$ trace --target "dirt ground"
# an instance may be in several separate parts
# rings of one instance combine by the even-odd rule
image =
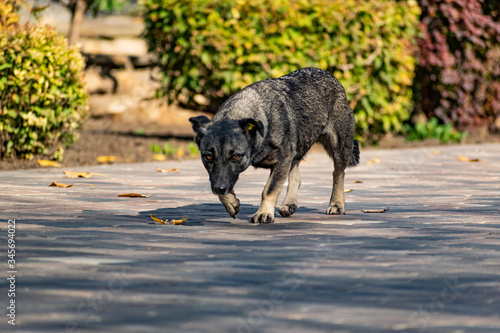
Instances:
[[[157,100],[150,98],[154,92],[155,84],[151,82],[149,71],[121,71],[114,73],[119,83],[119,89],[117,94],[109,94],[112,87],[112,81],[101,78],[96,72],[89,70],[85,74],[90,97],[89,101],[90,107],[89,114],[79,133],[79,138],[64,154],[63,167],[98,165],[98,156],[116,156],[116,163],[155,162],[154,154],[149,145],[158,145],[162,147],[167,142],[175,153],[167,158],[176,160],[194,158],[199,156],[191,154],[188,145],[193,142],[194,136],[188,119],[201,113],[172,106],[161,105]],[[362,149],[394,148],[428,146],[441,145],[437,140],[427,140],[419,142],[406,142],[403,136],[387,136],[375,146],[366,146]],[[30,160],[17,158],[0,160],[0,170],[9,170],[35,168],[40,168],[37,160],[45,158],[41,156]],[[493,135],[484,130],[471,133],[463,143],[473,143],[500,142],[500,135]],[[314,146],[314,150],[321,150],[321,146]]]
[[[100,164],[97,160],[99,156],[116,156],[116,163],[130,163],[155,161],[154,155],[150,145],[158,145],[163,147],[167,141],[176,152],[171,156],[167,159],[183,159],[192,158],[188,145],[194,138],[188,120],[182,128],[176,125],[161,128],[161,124],[155,123],[140,123],[136,126],[132,123],[118,118],[95,118],[89,117],[85,122],[79,132],[79,139],[64,152],[64,159],[62,163],[65,166],[88,166]],[[0,170],[10,170],[34,168],[40,167],[37,161],[48,157],[40,156],[30,160],[18,158],[0,160]]]

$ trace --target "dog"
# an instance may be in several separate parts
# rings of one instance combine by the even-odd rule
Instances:
[[[273,223],[277,198],[288,177],[288,185],[286,195],[278,212],[284,217],[289,217],[297,210],[297,193],[301,183],[298,165],[315,142],[321,143],[334,162],[332,195],[326,214],[345,214],[344,185],[345,168],[356,166],[359,162],[359,142],[354,139],[355,131],[355,119],[344,89],[340,82],[326,71],[315,68],[303,68],[277,78],[268,79],[251,84],[233,95],[223,103],[211,121],[207,116],[193,117],[189,119],[196,134],[196,142],[199,148],[202,161],[209,175],[212,192],[217,195],[231,217],[236,218],[240,209],[240,202],[235,195],[234,188],[240,174],[250,166],[270,169],[270,176],[263,191],[259,209],[251,219],[251,223]]]

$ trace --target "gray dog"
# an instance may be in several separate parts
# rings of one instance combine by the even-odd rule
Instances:
[[[259,209],[251,219],[252,223],[274,223],[274,214],[277,198],[287,178],[288,182],[287,194],[278,212],[286,218],[297,210],[297,194],[301,181],[299,171],[299,163],[315,142],[320,142],[334,161],[333,189],[327,214],[345,214],[344,187],[345,167],[355,167],[359,162],[359,144],[354,138],[355,130],[355,120],[344,90],[340,82],[327,72],[316,68],[303,68],[276,79],[268,79],[252,84],[230,97],[220,108],[211,121],[205,116],[201,116],[190,118],[200,151],[203,163],[209,174],[212,191],[216,194],[230,215],[235,219],[240,209],[240,202],[236,197],[233,189],[240,173],[251,166],[271,169],[270,176],[262,194],[262,199]]]

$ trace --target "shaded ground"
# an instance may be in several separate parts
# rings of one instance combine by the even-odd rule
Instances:
[[[383,150],[362,150],[360,165],[346,173],[346,215],[329,217],[325,212],[331,191],[332,161],[323,153],[311,153],[301,166],[302,182],[297,213],[289,218],[278,217],[272,225],[254,225],[247,222],[256,209],[269,171],[251,168],[242,174],[235,190],[242,203],[242,209],[237,219],[230,218],[209,188],[208,177],[199,160],[81,167],[69,169],[104,174],[87,179],[66,179],[59,168],[0,172],[0,232],[6,245],[8,220],[16,219],[16,327],[9,326],[5,314],[0,322],[0,332],[42,332],[219,333],[223,332],[310,333],[403,333],[496,333],[500,331],[500,214],[499,210],[500,180],[498,145],[490,144]],[[149,214],[164,219],[188,218],[184,226],[155,224]],[[5,270],[0,285],[2,306],[6,306],[8,285]],[[128,192],[150,194],[150,198],[119,198],[117,194]],[[389,208],[385,214],[366,214],[362,209]],[[53,181],[75,184],[70,188],[47,187]],[[178,173],[157,173],[157,167],[179,169]],[[459,155],[480,160],[476,162],[458,162]]]

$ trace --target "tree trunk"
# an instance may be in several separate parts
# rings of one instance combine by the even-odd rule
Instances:
[[[87,0],[76,0],[74,4],[71,9],[72,14],[71,19],[69,37],[69,45],[76,45],[80,39],[81,27],[83,22],[84,14],[87,8]]]

